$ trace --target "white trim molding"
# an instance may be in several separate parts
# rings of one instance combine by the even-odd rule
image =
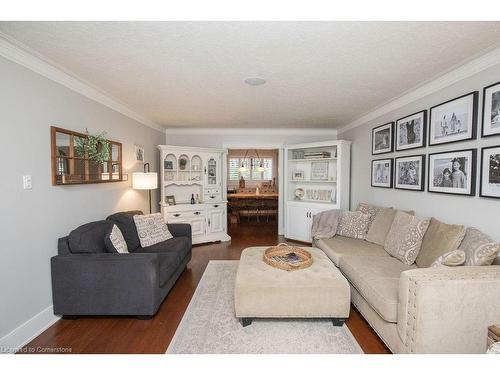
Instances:
[[[346,131],[357,127],[418,100],[436,92],[462,80],[472,76],[496,65],[500,64],[500,47],[478,57],[456,68],[451,70],[444,74],[392,100],[355,120],[350,123],[339,128],[337,133],[341,134]]]
[[[70,72],[66,71],[55,63],[9,36],[0,31],[0,55],[7,59],[25,67],[45,77],[66,87],[122,114],[144,125],[163,132],[165,128],[148,119],[144,116],[131,109],[116,99],[81,78]]]
[[[166,135],[242,135],[314,135],[337,136],[337,129],[331,128],[185,128],[179,127],[177,128],[169,128],[165,129]]]
[[[14,353],[26,344],[28,343],[60,319],[59,317],[53,314],[53,306],[49,306],[28,320],[0,339],[0,354]]]

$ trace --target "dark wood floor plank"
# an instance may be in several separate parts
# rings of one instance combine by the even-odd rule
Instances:
[[[260,246],[273,245],[285,241],[283,237],[277,235],[277,227],[276,222],[268,223],[245,223],[230,225],[231,242],[202,245],[193,247],[193,258],[161,306],[154,318],[146,321],[128,317],[85,317],[74,320],[60,320],[29,343],[25,348],[71,348],[71,353],[153,353],[164,354],[177,328],[207,265],[210,260],[238,260],[243,249],[250,246]],[[345,322],[365,353],[390,353],[387,348],[357,310],[353,306],[350,317]]]

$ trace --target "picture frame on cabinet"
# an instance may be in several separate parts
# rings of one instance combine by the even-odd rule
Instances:
[[[388,158],[386,159],[379,159],[371,161],[371,187],[392,188],[393,186],[393,170],[394,158]]]
[[[467,149],[465,150],[458,150],[429,154],[428,159],[428,191],[430,192],[468,196],[475,196],[476,174],[476,159],[477,149]]]
[[[500,199],[500,145],[498,146],[483,147],[481,151],[480,188],[479,195],[486,198],[495,198]]]
[[[478,112],[478,90],[470,93],[463,95],[434,106],[430,108],[429,135],[429,146],[458,142],[468,140],[476,139]]]
[[[427,110],[423,110],[404,117],[396,121],[395,129],[396,139],[396,151],[400,151],[418,148],[425,147],[426,143],[427,119]]]
[[[176,205],[175,196],[173,195],[168,195],[170,196],[165,196],[165,200],[166,202],[169,206]]]
[[[174,168],[173,161],[168,160],[164,160],[164,169],[167,170],[173,170]]]
[[[498,82],[483,88],[482,127],[481,136],[486,137],[500,135],[500,82]]]
[[[376,155],[381,154],[393,152],[394,142],[394,122],[390,122],[385,124],[378,126],[372,129],[372,155]]]
[[[292,174],[292,180],[295,181],[299,181],[304,180],[304,171],[300,170],[294,170]]]
[[[394,189],[420,191],[424,191],[425,187],[425,168],[426,156],[422,154],[420,155],[415,155],[395,158],[394,179]]]
[[[322,162],[312,162],[311,165],[311,180],[328,180],[328,173],[329,163],[330,162],[326,161],[325,162],[321,161]]]

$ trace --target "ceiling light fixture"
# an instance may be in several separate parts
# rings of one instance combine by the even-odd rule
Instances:
[[[251,77],[244,80],[245,83],[251,86],[258,86],[262,85],[266,83],[266,80],[262,78],[256,77]]]

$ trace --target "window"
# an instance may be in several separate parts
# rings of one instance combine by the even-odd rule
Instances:
[[[238,181],[242,175],[245,180],[272,180],[273,176],[273,158],[263,158],[259,159],[255,158],[250,159],[236,158],[229,158],[229,180],[234,181]],[[264,172],[259,172],[257,169],[261,162],[264,168]],[[240,172],[239,169],[243,163],[246,168],[245,172]]]

